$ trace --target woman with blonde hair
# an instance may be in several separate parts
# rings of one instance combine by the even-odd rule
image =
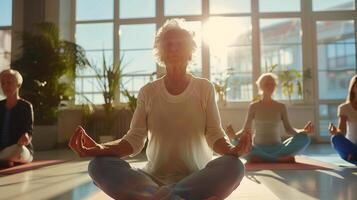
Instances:
[[[23,80],[22,76],[18,71],[10,69],[2,71],[0,74],[1,86],[3,93],[6,97],[6,99],[0,101],[0,164],[8,167],[17,163],[21,164],[31,162],[33,158],[33,153],[31,141],[32,140],[33,120],[33,111],[31,103],[19,97],[19,90],[22,84]]]
[[[357,96],[356,98],[357,92],[357,75],[354,75],[351,79],[349,84],[348,95],[346,100],[343,104],[339,105],[337,114],[339,119],[338,128],[331,123],[330,123],[329,127],[329,131],[331,135],[331,141],[332,145],[341,157],[348,162],[352,163],[357,165]]]
[[[300,130],[295,130],[290,124],[288,118],[288,114],[286,106],[284,104],[274,100],[272,96],[276,87],[276,75],[272,73],[264,73],[257,79],[256,83],[262,95],[262,99],[254,102],[249,105],[248,113],[243,128],[239,132],[235,133],[231,125],[226,128],[226,132],[230,139],[234,141],[240,138],[243,133],[253,131],[253,145],[252,150],[246,158],[252,162],[295,162],[294,155],[295,155],[305,149],[310,144],[310,139],[307,134],[313,132],[313,126],[311,122],[308,122],[304,128]],[[282,122],[285,130],[291,137],[284,141],[281,141],[280,126]],[[252,124],[254,119],[254,125]]]

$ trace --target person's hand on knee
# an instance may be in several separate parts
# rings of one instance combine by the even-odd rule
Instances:
[[[25,146],[30,144],[31,140],[31,137],[27,132],[23,134],[19,139],[17,143],[19,145]]]

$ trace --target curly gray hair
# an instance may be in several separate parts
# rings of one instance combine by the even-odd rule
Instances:
[[[168,32],[175,31],[180,32],[184,35],[186,43],[187,50],[190,51],[191,55],[194,53],[197,47],[196,43],[194,40],[194,33],[187,26],[184,19],[180,18],[174,18],[166,21],[162,27],[158,30],[156,34],[153,52],[157,62],[159,65],[164,66],[163,59],[164,51],[165,51],[163,43],[165,42],[165,37]]]

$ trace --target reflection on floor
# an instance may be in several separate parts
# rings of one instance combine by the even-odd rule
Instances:
[[[322,145],[312,145],[305,151],[303,155],[313,159],[332,164],[336,166],[335,170],[271,170],[249,171],[236,191],[227,199],[231,200],[240,199],[263,199],[267,200],[274,199],[294,199],[298,200],[302,199],[307,200],[311,199],[338,200],[352,200],[357,199],[357,168],[341,159],[327,143]],[[88,159],[79,159],[67,149],[49,151],[37,152],[36,159],[64,159],[69,160],[64,163],[35,170],[7,176],[0,176],[0,199],[9,199],[13,200],[22,199],[31,199],[74,200],[111,199],[102,193],[91,181],[87,173],[87,169]],[[135,166],[140,166],[144,165],[145,157],[141,155],[130,160]]]

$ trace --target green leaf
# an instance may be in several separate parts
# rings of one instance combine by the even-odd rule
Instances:
[[[21,51],[23,52],[21,56],[10,65],[20,72],[24,78],[24,82],[20,91],[21,97],[28,100],[33,104],[35,116],[35,124],[53,124],[57,122],[57,112],[60,101],[64,99],[73,99],[74,95],[74,83],[76,67],[86,67],[88,62],[82,47],[74,43],[60,39],[58,27],[54,24],[49,22],[43,22],[35,25],[35,30],[32,32],[25,32],[17,35],[14,37],[21,37],[22,41]]]

